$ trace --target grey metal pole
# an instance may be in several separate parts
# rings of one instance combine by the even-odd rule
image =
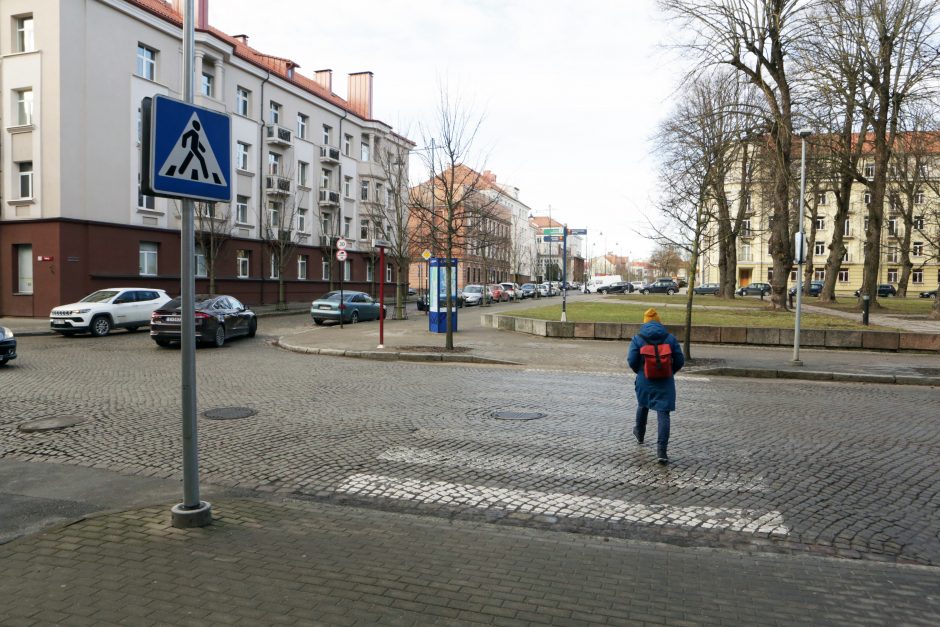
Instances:
[[[197,406],[195,366],[194,255],[194,203],[192,199],[182,199],[181,252],[181,381],[183,448],[183,482],[184,502],[172,508],[172,523],[174,527],[200,527],[211,523],[211,504],[200,501],[196,410]],[[184,12],[183,35],[183,100],[192,105],[194,94],[194,0],[186,0]]]
[[[801,160],[800,193],[798,205],[798,216],[799,250],[796,250],[798,265],[796,283],[796,306],[793,355],[792,364],[798,366],[803,365],[799,355],[802,294],[802,271],[805,260],[805,250],[803,238],[803,205],[805,197],[806,138],[811,132],[807,130],[802,130],[798,132],[801,139]]]
[[[566,322],[566,309],[567,287],[567,227],[566,223],[563,227],[563,261],[562,284],[562,291],[563,299],[562,303],[561,322]]]

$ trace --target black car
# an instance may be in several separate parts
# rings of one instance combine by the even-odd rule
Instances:
[[[11,329],[0,326],[0,366],[4,365],[9,361],[17,357],[16,350],[17,342]]]
[[[466,297],[462,291],[458,291],[457,294],[452,294],[452,299],[455,299],[457,308],[463,308],[466,301]],[[424,311],[428,310],[428,295],[424,295],[422,298],[418,299],[417,304],[418,311]],[[446,294],[439,294],[439,301],[443,309],[444,303],[446,298]]]
[[[695,287],[692,292],[697,295],[707,294],[718,295],[720,291],[720,284],[716,283],[705,283]]]
[[[642,294],[659,293],[664,293],[667,295],[671,295],[677,293],[679,288],[677,283],[670,279],[658,279],[654,282],[646,285],[640,290]]]
[[[895,296],[897,292],[896,288],[890,284],[879,284],[877,290],[878,297],[884,297]],[[861,289],[854,291],[854,295],[857,299],[861,294]]]
[[[921,297],[919,298],[925,298],[936,299],[938,290],[933,290],[931,291],[921,292],[919,296]]]
[[[255,313],[233,297],[224,295],[196,295],[194,298],[196,342],[202,344],[220,347],[229,339],[240,336],[254,337],[257,330],[257,319]],[[158,346],[167,347],[181,340],[180,310],[181,306],[181,298],[175,298],[153,312],[151,319],[151,337]]]
[[[809,290],[808,295],[814,297],[819,296],[822,290],[823,286],[823,281],[812,281],[809,286]],[[796,295],[796,288],[795,286],[788,289],[788,293],[791,297]]]
[[[764,297],[770,294],[772,290],[771,286],[766,283],[760,283],[754,282],[740,288],[735,292],[739,296],[747,296],[751,295]]]
[[[631,283],[621,281],[599,287],[597,290],[598,293],[606,294],[623,293],[632,293],[634,289]]]

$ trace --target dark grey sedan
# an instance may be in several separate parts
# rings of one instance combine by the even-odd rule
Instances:
[[[255,313],[233,297],[224,295],[196,295],[194,299],[195,319],[195,335],[197,343],[218,347],[223,346],[228,339],[241,336],[255,337],[257,329],[257,319]],[[181,298],[175,298],[153,312],[151,318],[150,336],[158,346],[165,347],[181,341]]]

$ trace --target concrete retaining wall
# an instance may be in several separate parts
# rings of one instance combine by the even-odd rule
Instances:
[[[809,329],[800,331],[800,344],[804,347],[823,347],[851,349],[940,352],[940,334],[854,330],[829,330]],[[638,331],[641,325],[637,323],[580,323],[539,320],[494,314],[482,314],[481,321],[484,326],[547,337],[607,340],[630,340]],[[793,346],[794,329],[734,327],[692,326],[691,331],[691,340],[696,343],[735,344],[774,346]],[[685,335],[684,327],[667,327],[681,342]]]

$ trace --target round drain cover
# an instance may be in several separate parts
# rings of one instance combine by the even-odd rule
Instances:
[[[496,419],[503,420],[531,420],[543,418],[547,415],[537,412],[524,412],[504,411],[502,412],[494,412],[493,415]]]
[[[21,431],[29,433],[56,430],[65,428],[86,422],[87,418],[81,416],[69,415],[61,415],[59,416],[54,416],[33,420],[21,424],[17,427]]]
[[[202,415],[207,419],[216,420],[232,420],[245,418],[256,415],[257,411],[246,407],[223,407],[221,408],[216,408],[204,411]]]

